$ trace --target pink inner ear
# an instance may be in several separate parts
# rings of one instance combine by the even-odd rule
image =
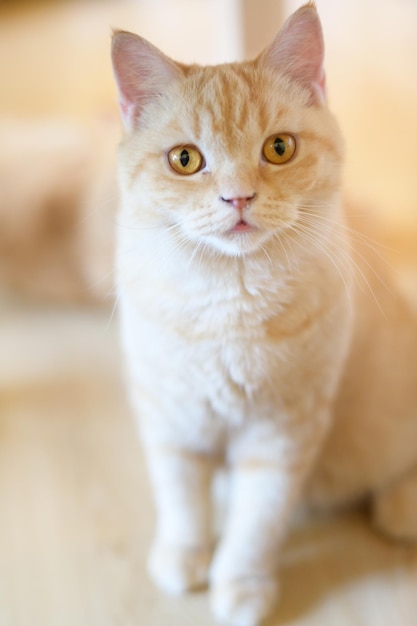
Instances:
[[[324,60],[324,44],[320,21],[314,5],[310,4],[299,9],[289,18],[271,46],[261,55],[261,59],[269,65],[284,73],[310,91],[311,95],[311,104],[323,104],[326,98],[326,84],[323,64]]]
[[[155,99],[166,90],[168,84],[174,79],[180,75],[179,67],[156,48],[143,39],[133,34],[125,32],[116,32],[113,38],[112,51],[112,59],[114,72],[119,93],[119,102],[122,119],[126,129],[132,131],[138,124],[142,110],[145,104]]]
[[[317,80],[311,80],[311,92],[312,96],[311,100],[311,104],[324,104],[326,101],[326,76],[322,65],[317,73]]]

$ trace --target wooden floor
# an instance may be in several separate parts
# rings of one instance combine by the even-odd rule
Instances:
[[[145,575],[145,556],[152,535],[153,513],[140,449],[123,390],[117,344],[117,323],[109,324],[109,315],[95,312],[2,308],[0,333],[0,626],[213,626],[205,592],[180,599],[167,598],[154,589]],[[282,601],[276,614],[266,626],[414,626],[417,622],[417,549],[388,543],[371,530],[364,515],[355,513],[339,519],[316,521],[293,531],[286,544],[282,559]]]

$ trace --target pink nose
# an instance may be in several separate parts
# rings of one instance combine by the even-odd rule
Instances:
[[[241,197],[227,198],[221,197],[222,200],[229,203],[235,208],[241,211],[241,210],[245,209],[254,198],[256,194],[254,192],[251,196],[245,197]]]

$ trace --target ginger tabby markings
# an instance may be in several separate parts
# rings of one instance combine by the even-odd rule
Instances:
[[[160,587],[175,594],[210,583],[212,608],[219,621],[236,626],[254,626],[272,612],[276,600],[280,547],[293,510],[303,493],[313,504],[328,507],[371,496],[375,521],[386,532],[402,538],[417,539],[417,322],[366,239],[347,225],[340,199],[343,147],[338,125],[326,106],[322,32],[315,6],[309,3],[291,16],[272,44],[254,61],[210,67],[187,66],[174,62],[138,36],[125,32],[115,32],[112,53],[125,133],[120,150],[121,205],[117,263],[122,333],[130,380],[130,389],[146,452],[158,516],[156,535],[149,562],[150,574]],[[210,486],[219,460],[226,462],[233,472],[230,506],[222,538],[215,548],[211,525]]]

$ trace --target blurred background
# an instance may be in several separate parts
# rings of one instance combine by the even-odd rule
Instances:
[[[302,4],[301,0],[26,0],[0,1],[0,503],[0,624],[7,626],[115,626],[119,624],[212,624],[200,598],[183,610],[159,599],[145,580],[143,565],[152,527],[151,509],[138,446],[121,382],[113,283],[113,236],[117,198],[114,154],[121,134],[109,53],[112,27],[139,32],[174,58],[187,62],[214,63],[253,57],[270,42],[284,19]],[[412,0],[316,0],[325,33],[329,100],[346,137],[345,189],[349,204],[362,214],[377,217],[379,237],[406,287],[417,290],[417,2]],[[357,596],[343,604],[343,594],[336,599],[347,611],[316,610],[315,619],[302,616],[303,602],[320,604],[322,589],[343,577],[402,566],[402,556],[376,542],[359,522],[337,531],[327,529],[314,544],[315,561],[302,568],[296,555],[312,549],[305,535],[290,558],[295,594],[282,608],[291,625],[336,624],[362,623],[362,617],[352,612]],[[398,623],[390,589],[399,589],[403,579],[398,574],[377,597],[381,611],[368,626]],[[415,621],[415,592],[401,586],[402,612],[410,610],[407,626]],[[341,547],[332,562],[326,538]],[[407,559],[408,577],[417,560]]]

